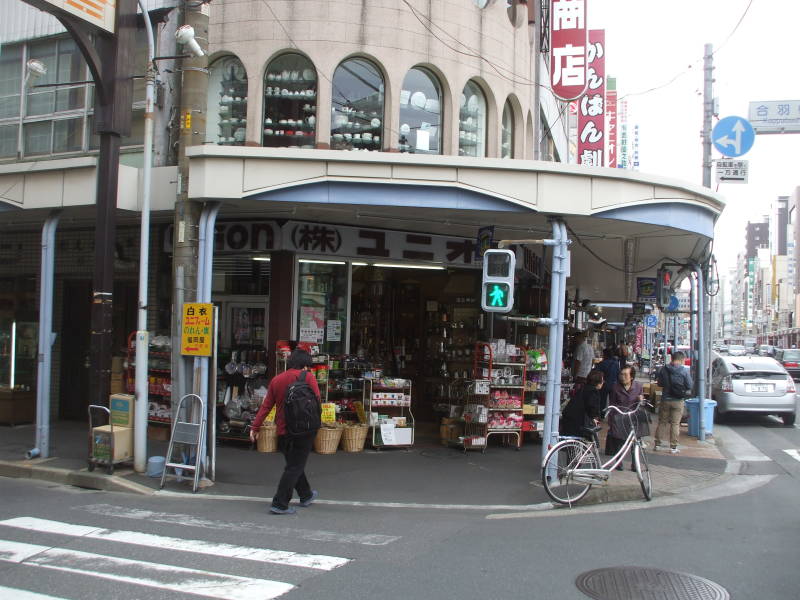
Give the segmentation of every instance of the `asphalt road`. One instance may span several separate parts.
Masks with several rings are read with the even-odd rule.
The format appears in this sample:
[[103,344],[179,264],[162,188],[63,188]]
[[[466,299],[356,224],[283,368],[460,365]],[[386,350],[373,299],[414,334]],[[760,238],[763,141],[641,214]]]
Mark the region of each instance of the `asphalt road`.
[[800,432],[768,417],[736,418],[725,424],[755,447],[739,465],[742,473],[730,481],[760,476],[766,483],[752,491],[683,504],[648,505],[642,502],[580,510],[560,510],[497,518],[475,511],[414,509],[390,510],[323,505],[298,510],[298,516],[268,516],[266,503],[136,496],[74,489],[30,480],[0,479],[0,599],[63,598],[72,600],[225,598],[245,600],[274,597],[322,600],[373,598],[384,600],[447,599],[582,599],[574,580],[583,571],[606,567],[635,565],[692,573],[720,584],[736,599],[782,599],[798,597],[800,520],[796,506],[800,491]]

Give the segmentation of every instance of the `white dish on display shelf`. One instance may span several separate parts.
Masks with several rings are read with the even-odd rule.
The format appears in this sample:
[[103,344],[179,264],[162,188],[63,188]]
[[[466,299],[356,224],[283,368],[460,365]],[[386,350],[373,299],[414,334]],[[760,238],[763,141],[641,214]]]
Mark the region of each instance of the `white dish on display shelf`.
[[410,101],[412,106],[416,108],[420,109],[424,108],[426,103],[427,99],[424,93],[419,90],[411,95]]

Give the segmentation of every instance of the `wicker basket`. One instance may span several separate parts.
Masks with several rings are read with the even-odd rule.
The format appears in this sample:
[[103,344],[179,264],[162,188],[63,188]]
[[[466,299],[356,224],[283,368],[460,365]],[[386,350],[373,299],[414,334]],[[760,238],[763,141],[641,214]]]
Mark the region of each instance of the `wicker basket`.
[[332,454],[336,453],[342,434],[342,428],[338,427],[326,427],[324,426],[319,429],[314,442],[314,450],[320,454]]
[[346,426],[343,430],[340,446],[339,448],[345,452],[359,452],[363,451],[368,431],[368,426],[364,424],[355,424],[357,425]]
[[277,432],[277,427],[274,425],[263,425],[260,430],[257,439],[257,449],[259,452],[268,453],[276,452],[278,439]]

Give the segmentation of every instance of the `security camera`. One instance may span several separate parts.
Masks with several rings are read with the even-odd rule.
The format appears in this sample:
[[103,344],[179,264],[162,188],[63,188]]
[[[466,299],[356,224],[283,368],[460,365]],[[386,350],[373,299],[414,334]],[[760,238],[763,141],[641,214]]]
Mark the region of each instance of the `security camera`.
[[205,55],[195,38],[195,32],[193,27],[189,25],[183,25],[177,29],[175,35],[177,43],[184,45],[190,54],[195,57],[201,57]]

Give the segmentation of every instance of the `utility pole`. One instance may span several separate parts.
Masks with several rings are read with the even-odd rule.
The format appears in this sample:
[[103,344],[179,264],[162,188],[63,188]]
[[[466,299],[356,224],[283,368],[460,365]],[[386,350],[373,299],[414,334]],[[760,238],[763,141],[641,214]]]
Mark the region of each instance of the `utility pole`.
[[[181,66],[180,127],[178,158],[178,185],[173,232],[173,299],[182,298],[184,303],[196,301],[197,268],[199,221],[202,207],[199,202],[188,200],[189,162],[186,151],[189,146],[200,145],[205,141],[208,76],[208,61],[207,54],[210,5],[206,3],[198,4],[185,3],[184,8],[183,22],[194,29],[196,40],[204,52],[204,56],[185,58]],[[189,371],[182,366],[185,359],[181,354],[180,342],[181,336],[181,306],[175,301],[172,313],[173,332],[172,341],[172,372],[179,375],[173,378],[172,397],[172,406],[176,408],[180,398],[187,393],[186,389],[187,381],[180,375]]]
[[702,132],[703,154],[703,186],[711,189],[711,171],[712,167],[711,154],[712,115],[714,111],[713,88],[713,48],[712,44],[706,44],[704,56],[704,77],[703,100],[703,128]]

